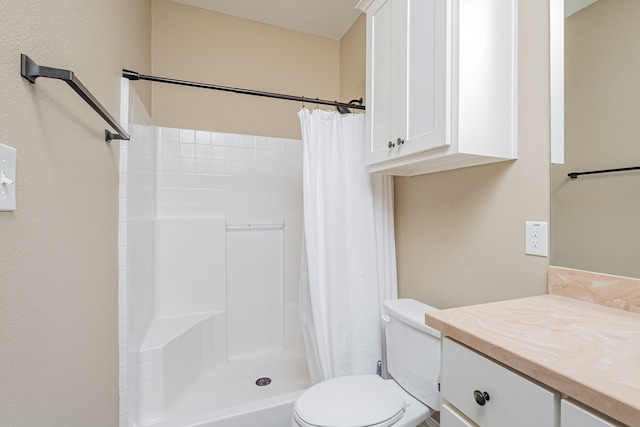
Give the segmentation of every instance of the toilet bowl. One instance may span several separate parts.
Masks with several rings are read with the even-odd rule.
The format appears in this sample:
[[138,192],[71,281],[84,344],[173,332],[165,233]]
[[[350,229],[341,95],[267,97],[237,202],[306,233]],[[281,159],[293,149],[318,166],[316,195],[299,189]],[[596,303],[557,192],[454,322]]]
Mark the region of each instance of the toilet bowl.
[[376,375],[361,375],[340,377],[325,381],[313,387],[306,392],[295,402],[291,427],[359,427],[363,426],[380,427],[414,427],[431,415],[434,411],[407,393],[394,380],[384,380]]
[[424,324],[424,314],[435,309],[417,301],[409,299],[385,301],[383,316],[387,348],[388,370],[393,378],[386,380],[377,375],[359,375],[338,377],[318,383],[304,392],[295,402],[291,423],[292,427],[416,427],[439,408],[440,397],[437,385],[440,365],[440,333]]

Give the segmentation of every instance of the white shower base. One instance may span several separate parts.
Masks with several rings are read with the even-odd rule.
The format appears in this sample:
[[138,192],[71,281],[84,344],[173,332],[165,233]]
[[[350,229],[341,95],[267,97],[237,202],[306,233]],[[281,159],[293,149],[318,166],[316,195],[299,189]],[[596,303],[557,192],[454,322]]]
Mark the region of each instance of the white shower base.
[[[279,427],[290,424],[293,402],[309,385],[308,369],[304,358],[288,352],[274,352],[235,359],[213,369],[198,380],[170,407],[166,411],[166,418],[162,423],[151,424],[155,427],[240,427],[255,425]],[[256,386],[256,379],[268,376],[272,381],[268,386]]]
[[[284,351],[271,351],[235,358],[218,365],[204,373],[184,390],[173,402],[168,402],[164,410],[164,418],[142,425],[151,427],[243,427],[257,425],[268,427],[279,427],[289,425],[294,401],[310,384],[305,355]],[[268,386],[256,386],[256,379],[268,376],[272,381]]]

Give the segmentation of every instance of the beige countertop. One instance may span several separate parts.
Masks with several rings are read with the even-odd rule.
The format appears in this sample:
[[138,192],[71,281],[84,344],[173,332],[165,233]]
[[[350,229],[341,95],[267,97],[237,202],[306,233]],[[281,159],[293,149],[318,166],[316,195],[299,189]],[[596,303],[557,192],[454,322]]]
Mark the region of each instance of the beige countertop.
[[448,336],[490,357],[619,421],[632,426],[640,426],[640,314],[624,311],[554,295],[544,295],[534,297],[435,311],[426,314],[426,324]]

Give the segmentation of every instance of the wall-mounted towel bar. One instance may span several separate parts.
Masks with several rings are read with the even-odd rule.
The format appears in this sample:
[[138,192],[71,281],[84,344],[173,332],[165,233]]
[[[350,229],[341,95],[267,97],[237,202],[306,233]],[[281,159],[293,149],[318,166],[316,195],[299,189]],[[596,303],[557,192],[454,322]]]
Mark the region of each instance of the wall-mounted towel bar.
[[74,75],[73,71],[49,67],[41,66],[36,63],[25,54],[21,54],[21,75],[31,83],[35,84],[36,78],[41,77],[59,79],[64,81],[81,97],[106,121],[119,133],[115,134],[105,129],[105,140],[108,142],[115,139],[122,140],[130,140],[129,134],[125,130],[109,113]]
[[226,231],[259,231],[276,230],[280,230],[285,228],[284,224],[245,224],[241,225],[226,225]]
[[568,174],[568,177],[573,180],[577,179],[579,175],[601,174],[606,173],[619,172],[636,170],[640,170],[640,166],[636,166],[634,167],[621,168],[613,169],[601,170],[581,172],[572,172]]

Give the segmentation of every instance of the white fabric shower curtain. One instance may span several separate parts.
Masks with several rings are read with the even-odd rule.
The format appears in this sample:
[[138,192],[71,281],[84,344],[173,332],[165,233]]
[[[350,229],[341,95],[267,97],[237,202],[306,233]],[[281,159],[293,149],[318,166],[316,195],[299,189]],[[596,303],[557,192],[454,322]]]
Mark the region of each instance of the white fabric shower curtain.
[[383,301],[397,298],[397,288],[393,215],[393,178],[389,176],[367,174],[365,164],[365,116],[361,114],[341,115],[335,112],[316,109],[312,112],[303,108],[298,114],[301,122],[303,151],[304,230],[305,235],[306,263],[302,268],[301,301],[301,317],[312,383],[339,376],[376,373],[377,361],[382,359],[383,348],[381,313]]

